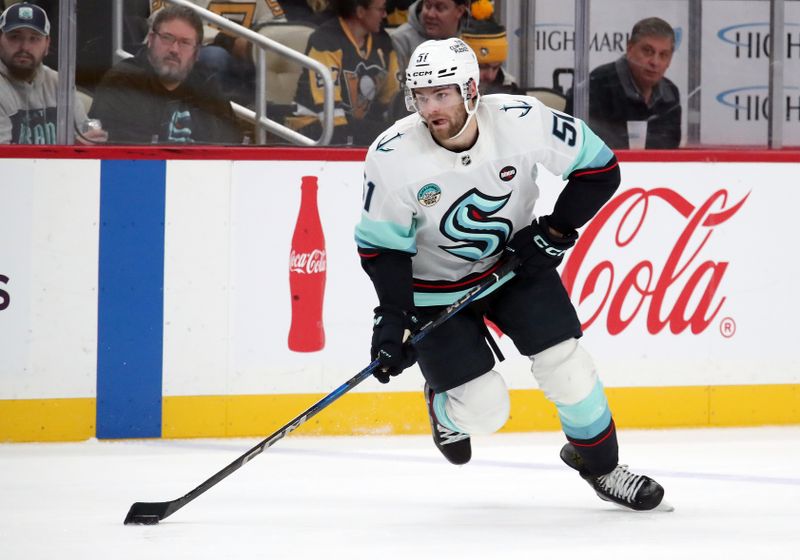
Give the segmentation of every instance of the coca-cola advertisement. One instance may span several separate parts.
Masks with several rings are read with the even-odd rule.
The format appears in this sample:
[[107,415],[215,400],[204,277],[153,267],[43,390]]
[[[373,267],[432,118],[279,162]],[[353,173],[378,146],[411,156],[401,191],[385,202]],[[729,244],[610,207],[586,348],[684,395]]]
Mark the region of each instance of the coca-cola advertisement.
[[315,352],[323,349],[325,345],[325,334],[323,320],[323,307],[327,270],[325,242],[317,202],[318,180],[316,176],[303,176],[301,184],[301,203],[292,239],[289,262],[289,273],[291,304],[291,323],[288,336],[288,348],[296,352]]
[[[788,250],[787,231],[800,197],[785,181],[787,166],[747,163],[665,162],[623,162],[621,186],[614,196],[584,228],[560,269],[585,331],[582,343],[592,356],[605,387],[642,387],[795,382],[800,363],[787,349],[792,348],[793,319],[800,310],[792,288],[799,266]],[[232,278],[231,353],[232,374],[224,390],[240,394],[325,392],[367,365],[376,294],[358,259],[352,232],[360,216],[363,172],[361,162],[242,162],[237,170],[233,207],[234,245]],[[530,359],[519,353],[507,335],[497,338],[506,360],[495,365],[512,389],[535,388]],[[565,182],[544,172],[537,179],[542,196],[534,209],[539,216],[550,212]],[[418,391],[422,382],[418,369],[412,368],[391,382],[389,391]],[[366,383],[358,390],[377,391],[387,388]],[[776,238],[768,232],[775,225],[781,231]]]
[[231,313],[213,324],[230,323],[230,351],[224,357],[230,365],[231,374],[223,388],[212,387],[207,390],[214,395],[222,390],[235,394],[279,394],[323,391],[349,377],[370,361],[369,346],[375,295],[368,277],[361,268],[353,233],[361,212],[362,162],[280,161],[238,161],[234,170],[231,209]]
[[[622,162],[622,185],[609,202],[580,231],[579,240],[566,257],[559,272],[576,308],[584,330],[583,345],[591,352],[606,387],[677,386],[758,382],[779,382],[785,370],[761,365],[752,350],[757,347],[777,355],[792,313],[782,314],[788,292],[777,287],[783,275],[774,272],[793,265],[783,250],[754,232],[775,223],[774,211],[791,220],[787,211],[771,197],[777,192],[771,188],[780,177],[778,169],[767,179],[762,166],[751,164]],[[560,179],[540,175],[542,197],[535,208],[540,215],[550,211],[562,187]],[[527,377],[524,359],[508,365],[510,370],[523,370],[518,379]]]
[[[719,185],[700,183],[688,190],[682,180],[640,181],[629,171],[638,167],[628,163],[623,176],[630,179],[581,231],[579,240],[566,257],[560,271],[565,286],[577,310],[585,335],[582,343],[592,352],[603,371],[602,378],[611,385],[648,383],[693,384],[724,363],[735,360],[739,371],[745,362],[735,357],[731,345],[736,339],[743,305],[752,300],[742,293],[743,280],[751,273],[746,264],[753,256],[743,249],[751,240],[746,237],[732,243],[748,226],[758,205],[751,184],[736,182]],[[488,321],[509,360],[501,368],[504,374],[526,381],[529,368],[525,358],[517,358],[512,342]],[[539,213],[546,213],[558,194],[559,182],[545,178],[542,198],[537,205]]]
[[[698,193],[696,202],[667,187],[647,189],[638,187],[623,191],[605,205],[585,229],[563,268],[562,278],[566,288],[581,311],[584,330],[589,329],[598,321],[610,335],[620,335],[641,315],[645,332],[651,335],[667,332],[678,334],[688,331],[695,335],[704,332],[720,314],[725,302],[725,278],[729,263],[713,250],[714,238],[722,236],[729,221],[734,219],[747,201],[750,193],[737,198],[725,189],[719,189],[708,196]],[[606,240],[600,251],[594,245],[603,236]]]

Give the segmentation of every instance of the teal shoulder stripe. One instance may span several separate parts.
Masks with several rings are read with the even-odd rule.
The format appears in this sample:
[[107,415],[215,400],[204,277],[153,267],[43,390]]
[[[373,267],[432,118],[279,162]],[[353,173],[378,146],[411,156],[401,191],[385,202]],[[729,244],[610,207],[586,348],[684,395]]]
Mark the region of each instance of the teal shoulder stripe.
[[414,226],[409,230],[404,226],[388,221],[374,221],[362,215],[360,223],[355,227],[355,241],[360,248],[370,248],[391,249],[416,254],[416,238]]
[[563,177],[565,180],[575,169],[587,169],[603,167],[614,155],[608,146],[582,121],[577,121],[581,123],[583,142],[581,149],[572,166],[564,172]]

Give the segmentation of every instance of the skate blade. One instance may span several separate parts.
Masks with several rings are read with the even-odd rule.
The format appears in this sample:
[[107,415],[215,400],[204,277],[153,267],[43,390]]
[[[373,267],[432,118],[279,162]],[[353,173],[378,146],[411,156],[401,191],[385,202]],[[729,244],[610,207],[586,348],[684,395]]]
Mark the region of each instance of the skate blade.
[[637,510],[609,500],[605,500],[610,504],[622,510],[637,513],[662,512],[674,512],[675,508],[668,502],[662,500],[659,505],[649,510]]
[[674,506],[673,506],[668,502],[662,500],[660,504],[655,508],[651,511],[674,512],[675,510]]

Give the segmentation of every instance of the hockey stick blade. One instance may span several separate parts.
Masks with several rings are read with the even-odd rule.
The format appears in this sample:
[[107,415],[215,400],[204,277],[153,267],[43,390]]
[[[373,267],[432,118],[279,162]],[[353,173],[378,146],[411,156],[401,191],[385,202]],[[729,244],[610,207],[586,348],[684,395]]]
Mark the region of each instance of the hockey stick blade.
[[153,503],[143,502],[136,502],[131,507],[124,521],[125,525],[133,524],[146,525],[154,525],[172,513],[170,509],[172,502],[157,502]]
[[[371,376],[380,363],[376,358],[364,369],[262,441],[182,497],[168,502],[137,502],[132,505],[124,521],[124,525],[151,525],[156,524],[198,497],[219,482],[230,475],[331,404],[343,395]],[[518,267],[518,259],[513,256],[501,264],[496,270],[488,275],[483,281],[467,291],[455,302],[442,311],[437,317],[423,325],[408,343],[415,344],[421,340],[431,331],[450,318],[491,287],[503,280]]]

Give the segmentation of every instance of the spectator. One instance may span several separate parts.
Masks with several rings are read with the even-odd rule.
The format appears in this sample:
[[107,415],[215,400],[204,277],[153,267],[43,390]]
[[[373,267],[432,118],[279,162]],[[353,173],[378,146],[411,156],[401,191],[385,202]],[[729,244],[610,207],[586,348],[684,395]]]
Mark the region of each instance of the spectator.
[[59,30],[58,26],[59,16],[59,0],[5,0],[5,7],[0,6],[0,9],[10,8],[12,5],[20,3],[27,3],[38,7],[45,11],[51,24],[50,32],[49,36],[50,40],[50,45],[48,51],[43,60],[43,64],[48,67],[57,70],[58,66],[58,52],[59,40],[58,36]]
[[414,49],[423,42],[430,39],[444,39],[458,36],[463,22],[468,16],[467,8],[470,0],[416,0],[408,9],[408,21],[397,28],[392,35],[392,39],[397,55],[400,68],[406,68],[409,62],[409,58]]
[[505,27],[499,24],[492,18],[493,5],[487,0],[472,3],[471,12],[472,17],[463,27],[461,36],[462,40],[470,46],[478,58],[480,73],[479,91],[482,95],[499,93],[514,94],[524,94],[515,82],[514,78],[501,67],[507,59],[508,49],[508,42]]
[[203,35],[202,21],[191,9],[179,6],[168,6],[156,14],[145,45],[134,57],[121,61],[108,71],[97,88],[90,115],[102,120],[113,143],[147,143],[156,142],[179,143],[241,143],[242,135],[236,123],[230,103],[223,98],[218,84],[210,73],[200,65],[195,65]]
[[[57,127],[57,95],[58,77],[57,72],[42,64],[50,45],[50,22],[43,8],[27,3],[18,3],[11,6],[0,15],[0,144],[55,144]],[[105,130],[92,128],[77,136],[77,142],[85,144],[103,142],[108,138]],[[86,112],[82,103],[76,98],[74,113],[76,126],[81,127],[87,120]]]
[[281,0],[287,20],[291,23],[296,24],[304,24],[315,27],[320,25],[330,18],[335,17],[328,0]]
[[[629,141],[627,127],[628,121],[647,121],[645,149],[673,149],[679,146],[681,138],[681,109],[678,87],[664,75],[670,64],[675,46],[675,36],[672,27],[662,19],[653,17],[641,20],[634,25],[625,55],[613,62],[598,67],[590,73],[589,102],[589,125],[612,148],[629,148]],[[572,91],[567,94],[566,112],[572,114],[573,109]]]
[[[199,62],[216,74],[225,97],[241,105],[253,107],[255,99],[255,67],[252,54],[252,44],[245,38],[231,34],[207,22],[204,26],[204,45],[199,52]],[[270,23],[287,21],[283,10],[278,0],[229,0],[225,1],[207,0],[190,0],[195,4],[242,26],[255,31]],[[151,20],[164,6],[164,0],[151,0]]]
[[[388,34],[381,27],[385,14],[386,0],[335,0],[331,3],[338,17],[327,21],[310,35],[306,54],[330,68],[334,78],[335,128],[333,144],[369,145],[378,133],[386,128],[388,121],[386,113],[399,90],[399,86],[395,77],[398,72],[397,58]],[[289,125],[309,136],[319,136],[321,129],[320,121],[324,97],[323,84],[313,71],[307,70],[301,75],[298,85],[297,101],[298,107],[296,116],[289,119]]]

